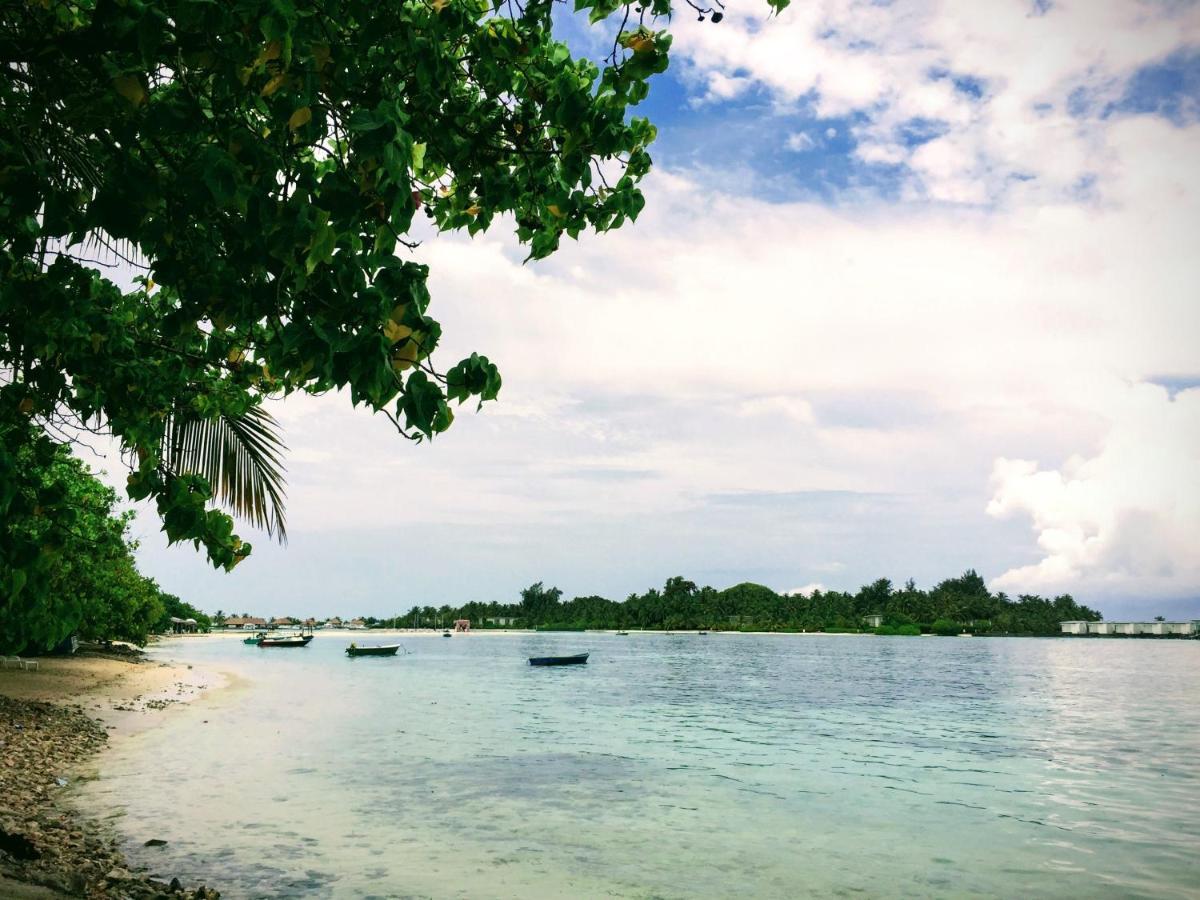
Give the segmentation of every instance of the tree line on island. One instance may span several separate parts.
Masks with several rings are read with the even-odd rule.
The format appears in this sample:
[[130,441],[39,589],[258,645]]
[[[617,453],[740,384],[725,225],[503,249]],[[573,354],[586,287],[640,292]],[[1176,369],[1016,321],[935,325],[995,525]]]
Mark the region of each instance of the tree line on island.
[[[590,594],[565,601],[561,590],[538,582],[521,591],[518,603],[470,602],[460,606],[417,607],[391,618],[362,617],[368,627],[442,627],[467,618],[474,628],[519,627],[550,630],[627,629],[779,631],[874,631],[885,634],[954,633],[1056,635],[1062,620],[1100,620],[1100,614],[1065,595],[1049,599],[1034,595],[1009,596],[989,591],[982,577],[972,570],[922,591],[911,580],[899,588],[882,578],[855,591],[815,590],[810,594],[780,593],[760,584],[744,583],[722,590],[673,576],[662,587],[616,601]],[[30,550],[24,566],[45,582],[44,590],[23,592],[20,576],[0,607],[0,652],[45,652],[74,635],[86,640],[124,640],[142,645],[150,634],[173,631],[177,620],[195,620],[197,630],[206,631],[224,616],[210,617],[138,571],[133,555],[138,543],[130,536],[131,512],[118,512],[116,492],[98,480],[82,462],[61,445],[51,449],[26,448],[18,459],[33,484],[28,493],[16,492],[9,497],[10,507],[28,508],[26,517],[7,523],[10,542]],[[41,505],[54,506],[51,515]]]
[[[882,578],[855,591],[815,590],[811,594],[779,593],[764,585],[744,583],[722,590],[673,576],[662,588],[629,595],[623,602],[588,594],[564,602],[562,590],[537,582],[521,591],[518,603],[470,602],[460,606],[417,607],[391,618],[362,617],[368,627],[442,627],[467,618],[474,628],[519,627],[550,630],[627,629],[778,631],[873,631],[884,634],[958,633],[1056,635],[1062,620],[1100,620],[1100,614],[1064,594],[1050,599],[1035,595],[1010,596],[989,591],[983,578],[972,570],[923,591],[910,580],[901,588]],[[210,617],[136,570],[134,555],[137,545],[129,533],[133,513],[118,511],[116,494],[62,445],[49,450],[26,449],[19,460],[36,489],[9,497],[10,506],[28,505],[28,514],[20,523],[8,522],[11,542],[31,549],[26,569],[39,572],[47,590],[34,592],[12,591],[0,606],[0,652],[46,652],[74,634],[85,640],[124,640],[142,645],[150,634],[173,631],[177,620],[193,619],[201,632],[224,620],[222,615]],[[38,504],[54,504],[54,515],[47,515]]]
[[562,591],[539,582],[520,591],[521,601],[512,604],[473,602],[457,607],[414,607],[406,613],[390,618],[362,617],[370,628],[448,627],[455,619],[470,619],[473,628],[518,627],[554,630],[619,629],[686,630],[872,632],[883,634],[976,634],[1057,635],[1063,620],[1100,620],[1101,614],[1066,595],[1049,598],[1026,594],[1013,598],[1002,592],[993,594],[981,576],[971,569],[958,577],[944,580],[929,590],[919,589],[911,579],[900,589],[884,577],[853,592],[814,589],[811,594],[779,593],[761,584],[742,583],[721,591],[709,586],[701,587],[682,577],[669,578],[663,588],[632,594],[621,602],[590,594],[564,602]]

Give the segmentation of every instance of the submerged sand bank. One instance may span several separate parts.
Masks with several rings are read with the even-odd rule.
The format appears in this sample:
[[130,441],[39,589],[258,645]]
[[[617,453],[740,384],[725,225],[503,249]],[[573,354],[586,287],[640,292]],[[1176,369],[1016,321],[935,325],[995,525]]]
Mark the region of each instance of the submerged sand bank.
[[143,659],[132,660],[113,656],[83,655],[73,657],[40,659],[37,670],[0,669],[0,897],[217,897],[218,892],[201,887],[185,891],[181,884],[154,880],[128,869],[111,833],[81,814],[71,804],[71,785],[81,778],[94,777],[85,769],[113,734],[128,734],[155,723],[172,704],[196,699],[222,679],[186,667]]

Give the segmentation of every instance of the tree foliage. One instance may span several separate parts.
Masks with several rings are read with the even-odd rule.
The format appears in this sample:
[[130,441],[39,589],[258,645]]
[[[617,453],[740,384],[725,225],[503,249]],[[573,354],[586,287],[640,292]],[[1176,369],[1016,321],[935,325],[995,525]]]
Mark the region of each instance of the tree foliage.
[[172,618],[181,619],[192,619],[196,620],[198,631],[208,631],[212,626],[216,618],[224,618],[219,610],[215,617],[211,617],[175,595],[164,592],[159,597],[161,603],[162,613],[152,629],[159,633],[167,633],[173,630]]
[[[431,361],[442,331],[431,310],[426,268],[412,256],[414,220],[423,217],[426,231],[479,233],[499,221],[511,222],[532,259],[546,257],[567,237],[615,228],[639,215],[655,127],[631,110],[647,96],[649,78],[668,67],[670,1],[576,0],[575,8],[612,36],[612,51],[602,62],[579,56],[553,35],[550,0],[315,0],[43,0],[0,7],[0,473],[9,474],[24,451],[52,453],[51,443],[99,424],[116,437],[130,459],[129,496],[154,502],[168,538],[203,546],[212,564],[229,570],[250,553],[228,516],[209,507],[215,496],[255,522],[283,531],[277,486],[244,456],[251,444],[220,444],[269,397],[343,390],[353,403],[386,414],[406,437],[421,441],[449,428],[455,404],[496,399],[502,378],[488,357],[473,353],[442,371]],[[0,536],[0,575],[8,592],[31,561],[30,548],[5,530]],[[6,523],[26,512],[9,507],[15,491],[2,485],[0,515]],[[204,445],[206,465],[180,465],[193,439]],[[226,478],[232,473],[247,480],[251,493]],[[766,0],[778,12],[788,0]]]
[[6,589],[0,597],[0,652],[37,652],[49,649],[76,631],[86,638],[143,641],[163,610],[158,585],[138,572],[133,557],[135,546],[128,536],[129,514],[117,514],[115,492],[97,480],[66,448],[31,442],[16,457],[18,469],[3,480],[8,507],[21,513],[4,524],[10,546],[21,549],[23,565],[6,570]]
[[467,617],[478,627],[487,627],[488,618],[516,618],[523,627],[690,629],[774,631],[866,631],[866,616],[879,615],[885,620],[880,634],[958,633],[964,630],[984,634],[1058,634],[1063,620],[1100,620],[1100,614],[1065,595],[1050,599],[1026,594],[1014,601],[1002,593],[992,595],[977,572],[970,570],[959,577],[944,580],[929,591],[919,590],[911,580],[899,591],[886,579],[880,579],[854,593],[817,590],[810,595],[780,594],[762,584],[742,583],[721,591],[673,576],[661,590],[652,589],[619,602],[593,595],[562,602],[562,592],[539,582],[522,591],[520,604],[469,603],[457,609],[419,610],[379,622],[386,627],[408,627],[420,620],[428,624],[440,615],[443,621]]

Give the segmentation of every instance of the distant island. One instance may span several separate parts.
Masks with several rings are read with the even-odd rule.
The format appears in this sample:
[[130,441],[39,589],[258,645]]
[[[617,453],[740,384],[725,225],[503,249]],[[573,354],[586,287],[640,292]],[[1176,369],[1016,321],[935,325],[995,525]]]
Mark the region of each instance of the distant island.
[[[548,630],[626,629],[773,632],[873,633],[887,635],[953,634],[1004,635],[1058,635],[1062,621],[1101,621],[1100,612],[1079,604],[1068,594],[1049,599],[1035,595],[1010,596],[990,593],[983,578],[971,569],[960,576],[942,581],[930,590],[919,589],[911,579],[898,590],[889,579],[879,579],[853,593],[818,589],[808,594],[780,593],[760,584],[742,583],[723,590],[698,585],[682,577],[670,577],[662,589],[653,589],[616,601],[592,594],[563,602],[561,590],[538,582],[521,591],[518,603],[470,602],[460,606],[416,607],[388,619],[364,615],[344,623],[338,618],[324,620],[278,617],[270,623],[387,628],[448,628],[457,620],[470,620],[472,628],[518,628]],[[221,627],[228,619],[220,610],[211,623]],[[268,624],[266,619],[249,619],[249,612],[236,621]]]

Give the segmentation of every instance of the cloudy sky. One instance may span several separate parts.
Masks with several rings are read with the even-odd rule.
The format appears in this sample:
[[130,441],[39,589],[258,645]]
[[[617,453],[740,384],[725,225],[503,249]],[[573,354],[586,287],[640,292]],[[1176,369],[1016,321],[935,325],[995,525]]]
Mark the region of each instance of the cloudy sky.
[[[996,0],[951,3],[797,2],[776,20],[750,0],[738,0],[720,25],[678,16],[672,66],[643,107],[660,128],[646,211],[634,227],[584,240],[533,266],[501,228],[481,239],[434,238],[419,251],[432,268],[433,311],[444,323],[443,366],[476,349],[499,362],[506,382],[499,401],[475,416],[464,411],[449,434],[417,448],[338,396],[276,404],[289,441],[289,546],[255,538],[255,554],[232,575],[213,573],[190,547],[167,549],[151,516],[141,516],[142,563],[164,586],[204,608],[275,614],[392,614],[415,605],[515,599],[519,588],[541,579],[568,593],[622,597],[680,574],[721,588],[750,579],[778,589],[853,588],[880,576],[926,585],[974,566],[998,591],[1072,594],[1110,615],[1200,614],[1200,12],[1191,2]],[[582,50],[612,42],[564,18],[561,30]]]

